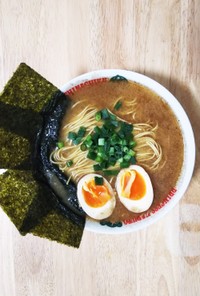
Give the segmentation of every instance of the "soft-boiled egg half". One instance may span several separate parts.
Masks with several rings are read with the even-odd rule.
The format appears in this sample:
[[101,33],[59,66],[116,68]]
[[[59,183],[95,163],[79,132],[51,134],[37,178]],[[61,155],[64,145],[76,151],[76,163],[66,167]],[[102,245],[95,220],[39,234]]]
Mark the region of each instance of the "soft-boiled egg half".
[[[109,217],[112,213],[115,207],[116,202],[114,193],[112,188],[108,181],[100,175],[96,174],[88,174],[81,179],[78,183],[77,188],[77,194],[80,205],[86,213],[89,216],[95,219],[100,220]],[[99,180],[102,182],[95,182]],[[96,185],[100,183],[102,185]]]
[[121,170],[118,175],[116,181],[116,189],[120,200],[123,205],[130,211],[135,213],[139,213],[148,210],[151,205],[153,201],[153,189],[151,181],[146,171],[140,166],[136,165],[133,165],[128,168]]

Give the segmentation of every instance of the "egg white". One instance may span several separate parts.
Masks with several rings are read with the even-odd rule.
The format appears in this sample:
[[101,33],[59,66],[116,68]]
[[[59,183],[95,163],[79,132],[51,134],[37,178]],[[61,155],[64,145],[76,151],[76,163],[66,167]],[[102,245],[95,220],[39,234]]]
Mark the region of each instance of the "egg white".
[[[78,182],[77,189],[77,195],[80,205],[86,213],[89,216],[94,219],[99,220],[104,219],[110,216],[112,213],[115,207],[116,203],[116,201],[113,189],[112,188],[108,181],[100,175],[96,174],[88,174],[81,178],[82,179]],[[107,201],[107,203],[101,207],[92,207],[86,203],[85,199],[82,192],[82,189],[85,183],[87,183],[91,180],[94,179],[95,176],[100,177],[102,177],[104,181],[104,185],[107,187],[111,197],[111,199]]]
[[[129,168],[123,169],[120,171],[117,177],[116,182],[116,188],[118,195],[119,198],[121,202],[128,210],[132,212],[137,213],[143,212],[149,209],[153,201],[153,197],[154,195],[153,191],[153,187],[149,176],[145,170],[140,166],[136,165],[131,165]],[[146,186],[146,193],[141,199],[135,200],[127,198],[123,195],[121,184],[121,179],[124,174],[128,171],[131,171],[129,170],[134,170],[140,174],[143,178],[145,182]]]

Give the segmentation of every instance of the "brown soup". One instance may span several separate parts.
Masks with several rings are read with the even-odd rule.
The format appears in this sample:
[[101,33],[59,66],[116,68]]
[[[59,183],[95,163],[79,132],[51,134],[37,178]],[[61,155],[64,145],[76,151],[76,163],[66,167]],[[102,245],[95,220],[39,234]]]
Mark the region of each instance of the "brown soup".
[[[182,134],[177,120],[173,112],[167,103],[155,93],[146,87],[134,82],[112,82],[108,80],[86,85],[69,92],[71,98],[74,102],[83,101],[75,108],[70,110],[66,115],[63,121],[63,125],[72,120],[86,105],[91,104],[100,110],[104,108],[111,110],[113,110],[113,105],[119,97],[122,102],[122,107],[115,113],[120,117],[134,125],[134,123],[145,123],[150,121],[154,125],[158,124],[158,128],[156,134],[156,140],[162,148],[163,156],[163,164],[156,169],[145,167],[151,179],[154,191],[154,200],[152,205],[148,211],[136,214],[129,211],[125,208],[116,195],[116,199],[117,201],[115,209],[112,215],[106,219],[112,222],[123,221],[126,223],[131,223],[145,217],[149,216],[160,208],[171,199],[176,189],[176,184],[181,172],[183,161],[183,150],[184,150]],[[124,114],[123,102],[131,102],[131,101],[135,102],[135,115],[133,119],[132,114]],[[66,136],[61,127],[61,139]],[[113,189],[115,180],[112,181]]]

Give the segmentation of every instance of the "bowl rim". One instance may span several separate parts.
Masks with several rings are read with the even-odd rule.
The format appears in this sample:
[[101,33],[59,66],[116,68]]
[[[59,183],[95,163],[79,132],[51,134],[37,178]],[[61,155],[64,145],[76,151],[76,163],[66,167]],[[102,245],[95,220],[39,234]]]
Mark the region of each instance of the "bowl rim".
[[162,207],[158,211],[142,220],[129,224],[124,225],[121,227],[112,228],[107,226],[103,226],[99,223],[90,219],[86,219],[85,229],[92,232],[108,234],[117,234],[128,233],[145,228],[159,220],[169,212],[170,212],[183,196],[187,189],[191,180],[193,173],[195,162],[195,142],[194,135],[190,121],[185,111],[182,106],[172,93],[168,91],[165,87],[153,79],[143,74],[137,72],[119,69],[102,69],[85,73],[74,78],[69,81],[60,88],[61,91],[65,93],[74,87],[95,79],[110,78],[117,75],[122,76],[131,81],[136,82],[149,88],[157,94],[170,106],[178,121],[183,136],[184,144],[184,159],[181,174],[177,186],[177,190],[171,199]]

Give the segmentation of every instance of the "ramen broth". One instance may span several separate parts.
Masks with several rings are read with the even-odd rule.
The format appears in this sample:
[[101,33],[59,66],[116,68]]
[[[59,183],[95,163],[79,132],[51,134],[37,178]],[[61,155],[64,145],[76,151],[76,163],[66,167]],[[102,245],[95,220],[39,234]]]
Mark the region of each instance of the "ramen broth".
[[[134,82],[118,82],[104,81],[89,85],[85,85],[69,95],[73,102],[82,102],[76,106],[78,107],[68,110],[64,118],[62,125],[63,126],[72,120],[78,113],[82,111],[84,107],[90,104],[100,110],[106,108],[112,111],[115,103],[119,98],[122,103],[122,106],[118,111],[114,112],[116,115],[134,125],[134,123],[144,123],[149,122],[154,125],[158,124],[158,128],[156,132],[156,140],[160,145],[162,147],[163,157],[161,164],[157,169],[153,169],[143,166],[148,173],[151,179],[154,191],[154,200],[152,205],[148,211],[149,213],[159,205],[168,195],[173,188],[176,188],[176,184],[180,174],[183,162],[183,140],[180,128],[176,118],[173,112],[167,103],[162,100],[158,95],[146,87]],[[133,219],[143,214],[144,213],[134,213],[127,210],[119,200],[116,193],[116,206],[112,215],[107,220],[111,222],[123,221],[128,219]],[[135,102],[134,113],[134,119],[131,114],[123,114],[126,100]],[[66,139],[66,135],[61,127],[60,139]],[[112,182],[112,186],[115,191],[115,183],[116,177]],[[140,165],[139,161],[137,164]]]

